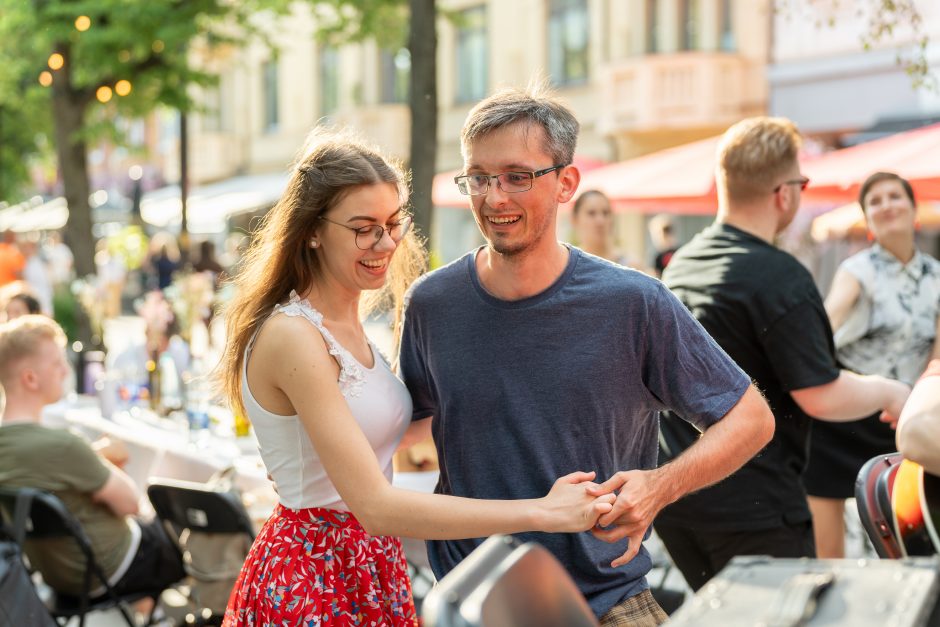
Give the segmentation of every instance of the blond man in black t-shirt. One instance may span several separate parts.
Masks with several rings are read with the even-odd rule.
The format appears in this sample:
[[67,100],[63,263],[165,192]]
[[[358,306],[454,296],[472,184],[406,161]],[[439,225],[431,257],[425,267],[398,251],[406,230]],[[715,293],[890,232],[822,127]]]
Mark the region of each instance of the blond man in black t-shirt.
[[[46,316],[28,315],[0,325],[0,382],[7,398],[0,422],[0,485],[8,487],[30,487],[48,491],[58,496],[82,525],[88,536],[97,560],[119,594],[147,590],[178,581],[184,575],[179,554],[157,522],[143,522],[136,519],[140,494],[132,479],[116,465],[126,460],[126,451],[119,443],[102,441],[92,445],[66,430],[49,428],[40,424],[42,407],[60,400],[69,367],[64,354],[65,337],[60,327]],[[76,595],[82,591],[85,560],[75,543],[65,538],[27,542],[26,549],[32,563],[51,587],[61,593]],[[100,595],[105,590],[93,581],[92,597]]]
[[[670,504],[660,512],[654,527],[692,588],[698,589],[737,555],[757,554],[778,557],[816,557],[811,518],[803,482],[812,419],[846,423],[882,410],[897,417],[910,391],[908,385],[879,376],[863,376],[838,368],[831,330],[821,297],[808,271],[791,255],[773,245],[776,236],[791,223],[799,207],[802,191],[810,181],[801,174],[798,156],[800,137],[796,126],[785,118],[747,118],[728,129],[719,143],[717,183],[719,206],[716,222],[679,249],[664,272],[663,281],[764,394],[774,416],[776,428],[772,440],[762,451],[726,480]],[[660,428],[669,446],[660,459],[667,460],[699,437],[674,418],[665,415]]]

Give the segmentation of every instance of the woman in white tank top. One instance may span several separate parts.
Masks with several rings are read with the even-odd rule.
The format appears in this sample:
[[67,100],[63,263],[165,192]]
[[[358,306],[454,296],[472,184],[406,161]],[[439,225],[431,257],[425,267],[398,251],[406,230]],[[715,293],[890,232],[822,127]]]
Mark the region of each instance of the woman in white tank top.
[[403,173],[374,151],[351,140],[314,132],[292,175],[285,194],[265,218],[236,278],[237,294],[227,312],[228,342],[222,367],[222,384],[235,407],[253,422],[266,468],[278,486],[281,501],[259,534],[245,562],[226,611],[225,625],[290,624],[415,625],[417,621],[399,536],[433,539],[467,538],[525,531],[574,532],[590,529],[601,514],[611,510],[613,494],[595,499],[586,493],[594,473],[575,472],[559,479],[546,497],[521,501],[489,501],[418,493],[391,486],[391,458],[398,446],[429,436],[429,419],[410,426],[411,400],[384,358],[367,339],[360,321],[362,291],[373,300],[391,296],[399,314],[403,292],[424,263],[419,244],[409,230],[411,219],[404,209],[407,199]]

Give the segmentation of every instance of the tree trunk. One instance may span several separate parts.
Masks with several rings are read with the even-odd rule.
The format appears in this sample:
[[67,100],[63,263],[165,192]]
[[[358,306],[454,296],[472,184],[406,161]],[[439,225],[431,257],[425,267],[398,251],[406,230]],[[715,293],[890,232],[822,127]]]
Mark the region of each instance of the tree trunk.
[[424,236],[430,239],[432,231],[432,192],[433,180],[436,170],[437,139],[436,22],[435,0],[409,0],[410,14],[409,50],[411,55],[411,68],[409,98],[411,114],[410,166],[412,171],[413,198],[412,202],[416,226]]
[[66,58],[66,65],[55,73],[52,89],[52,97],[58,165],[69,213],[65,231],[65,238],[74,255],[76,275],[80,277],[95,273],[91,212],[89,202],[90,188],[87,166],[87,153],[85,140],[79,137],[89,99],[88,94],[74,89],[71,83],[69,46],[60,45],[55,48]]

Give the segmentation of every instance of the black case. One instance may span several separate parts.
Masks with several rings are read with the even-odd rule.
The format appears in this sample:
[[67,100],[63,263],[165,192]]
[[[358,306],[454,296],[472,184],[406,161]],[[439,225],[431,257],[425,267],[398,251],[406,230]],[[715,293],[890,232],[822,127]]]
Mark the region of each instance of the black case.
[[678,610],[667,624],[671,627],[690,626],[753,626],[778,627],[802,625],[812,626],[877,627],[914,627],[938,625],[937,595],[940,588],[940,557],[895,560],[867,559],[848,560],[780,559],[759,556],[736,558],[689,601]]

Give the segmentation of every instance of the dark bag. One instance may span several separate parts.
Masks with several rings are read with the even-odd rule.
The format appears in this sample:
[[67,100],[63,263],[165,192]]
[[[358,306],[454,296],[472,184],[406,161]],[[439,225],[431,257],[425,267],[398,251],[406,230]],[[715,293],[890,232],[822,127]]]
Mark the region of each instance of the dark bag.
[[22,560],[19,547],[5,532],[0,531],[0,627],[21,627],[26,626],[47,627],[55,627],[56,624],[37,594]]

